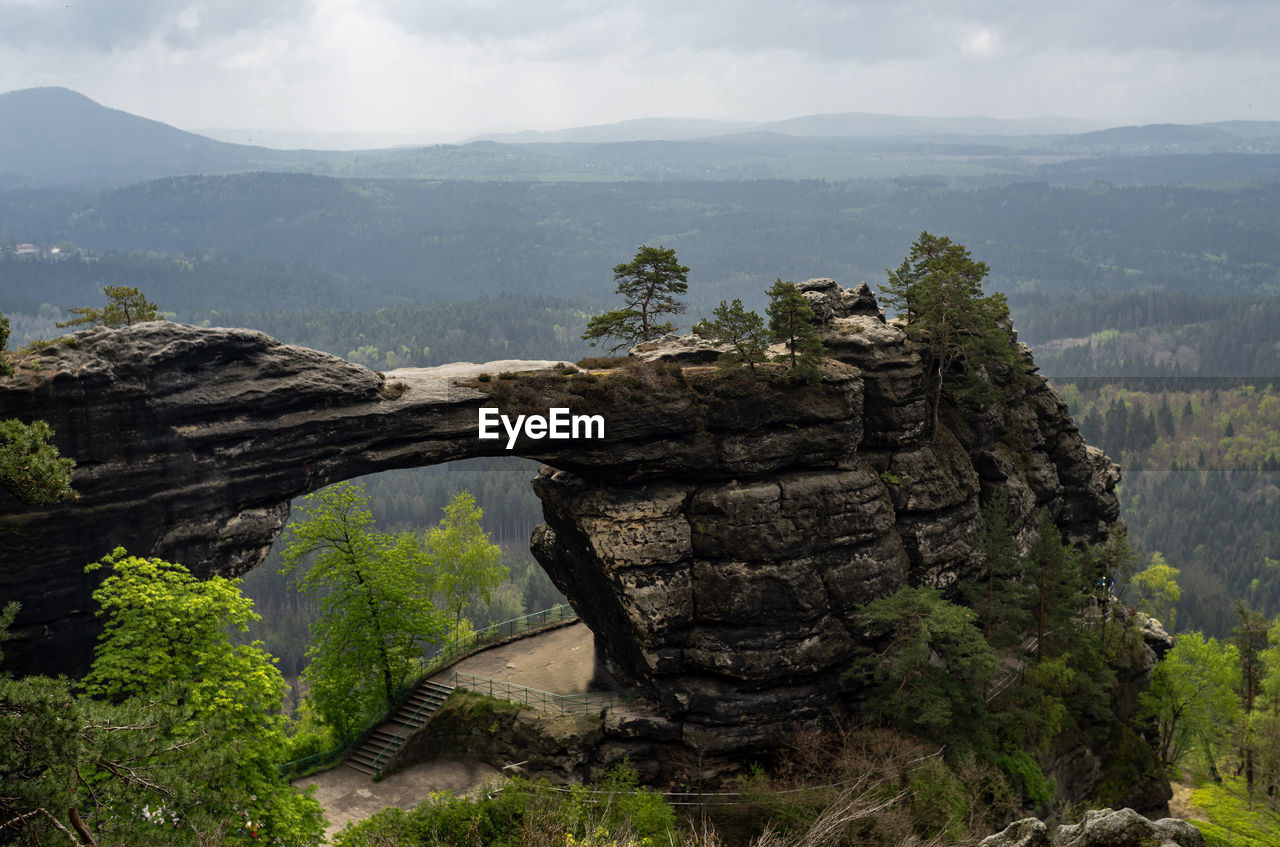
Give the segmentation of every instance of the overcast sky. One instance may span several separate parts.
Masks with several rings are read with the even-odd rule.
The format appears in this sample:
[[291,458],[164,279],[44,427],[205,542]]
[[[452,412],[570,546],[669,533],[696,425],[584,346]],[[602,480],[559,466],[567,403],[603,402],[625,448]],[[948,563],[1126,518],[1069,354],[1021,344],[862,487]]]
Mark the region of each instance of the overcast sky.
[[1280,118],[1280,4],[1272,0],[1053,0],[957,0],[158,0],[0,0],[0,91],[37,86],[64,85],[107,105],[187,128],[414,133],[456,139],[478,131],[558,128],[644,117],[702,117],[735,120],[771,120],[816,113],[863,111],[905,115],[1006,117],[1069,116],[1116,124]]

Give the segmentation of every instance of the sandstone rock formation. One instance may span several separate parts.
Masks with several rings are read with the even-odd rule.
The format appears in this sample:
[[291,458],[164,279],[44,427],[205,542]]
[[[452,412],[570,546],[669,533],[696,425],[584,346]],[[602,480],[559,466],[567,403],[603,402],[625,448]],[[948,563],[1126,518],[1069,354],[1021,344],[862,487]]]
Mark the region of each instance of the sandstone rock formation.
[[1051,834],[1048,827],[1041,821],[1031,818],[1012,823],[1004,830],[983,840],[979,847],[1204,847],[1206,842],[1202,833],[1193,825],[1183,820],[1168,818],[1152,821],[1127,808],[1117,810],[1090,810],[1079,824],[1057,826]]
[[[318,352],[279,344],[261,333],[160,323],[82,332],[31,355],[0,387],[3,415],[51,421],[59,448],[80,462],[73,479],[81,499],[45,509],[0,502],[14,541],[0,550],[0,596],[24,602],[9,667],[19,671],[84,670],[94,637],[90,578],[82,567],[117,545],[183,562],[200,575],[242,573],[261,559],[287,519],[289,499],[338,480],[379,470],[506,453],[505,439],[477,439],[478,408],[495,405],[511,416],[561,407],[605,418],[605,438],[556,441],[521,436],[513,453],[547,463],[534,483],[547,520],[531,541],[536,557],[595,633],[600,663],[618,682],[641,689],[656,711],[611,727],[621,751],[665,745],[704,755],[741,754],[778,747],[798,728],[828,726],[848,710],[840,675],[860,635],[852,621],[853,608],[906,582],[951,587],[978,564],[982,531],[978,500],[985,487],[1007,493],[1015,526],[1029,543],[1037,508],[1046,507],[1073,541],[1100,541],[1117,522],[1116,467],[1082,441],[1063,404],[1025,356],[1021,371],[990,374],[1008,400],[977,419],[933,432],[918,358],[899,328],[885,321],[867,290],[846,291],[827,279],[801,285],[818,310],[830,354],[819,385],[790,385],[660,361],[583,374],[550,362],[506,362],[377,373]],[[507,370],[531,372],[517,379],[492,378]]]

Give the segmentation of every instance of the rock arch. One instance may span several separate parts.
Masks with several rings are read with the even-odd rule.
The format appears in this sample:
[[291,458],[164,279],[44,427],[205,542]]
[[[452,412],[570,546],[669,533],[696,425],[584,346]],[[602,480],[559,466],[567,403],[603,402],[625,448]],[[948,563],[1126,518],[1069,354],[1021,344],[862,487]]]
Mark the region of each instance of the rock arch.
[[534,484],[546,518],[531,542],[537,558],[596,634],[600,661],[619,681],[644,688],[659,710],[640,735],[707,753],[737,753],[774,747],[799,726],[825,726],[846,708],[839,673],[855,644],[851,609],[907,581],[950,585],[975,565],[981,533],[978,499],[982,486],[1003,487],[1023,523],[1043,504],[1070,538],[1100,540],[1117,520],[1115,465],[1081,440],[1064,407],[1027,359],[1026,373],[1005,375],[1009,400],[960,439],[945,430],[931,434],[918,361],[899,330],[884,321],[865,287],[852,293],[820,279],[803,286],[825,315],[823,327],[832,355],[820,384],[787,386],[757,379],[720,379],[712,368],[663,363],[603,373],[567,374],[553,362],[508,361],[378,373],[317,351],[284,345],[259,332],[157,323],[85,331],[35,353],[0,388],[3,416],[51,421],[61,451],[76,458],[78,501],[42,508],[0,504],[12,533],[0,553],[0,597],[25,604],[5,661],[16,672],[80,672],[87,666],[95,634],[86,564],[115,546],[183,562],[199,575],[238,575],[259,563],[286,522],[290,499],[336,481],[382,470],[507,453],[504,441],[477,438],[478,408],[495,404],[511,416],[560,406],[605,418],[605,436],[597,440],[520,439],[511,453],[546,463]]

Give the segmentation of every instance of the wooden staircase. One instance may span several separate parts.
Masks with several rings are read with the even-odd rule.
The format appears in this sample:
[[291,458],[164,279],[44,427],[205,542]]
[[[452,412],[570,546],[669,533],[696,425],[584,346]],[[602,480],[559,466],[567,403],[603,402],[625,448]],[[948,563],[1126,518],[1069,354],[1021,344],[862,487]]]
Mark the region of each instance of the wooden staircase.
[[414,732],[429,721],[438,708],[453,691],[453,686],[427,680],[422,682],[397,712],[375,730],[356,751],[346,758],[344,764],[358,771],[376,777],[386,768],[403,745]]

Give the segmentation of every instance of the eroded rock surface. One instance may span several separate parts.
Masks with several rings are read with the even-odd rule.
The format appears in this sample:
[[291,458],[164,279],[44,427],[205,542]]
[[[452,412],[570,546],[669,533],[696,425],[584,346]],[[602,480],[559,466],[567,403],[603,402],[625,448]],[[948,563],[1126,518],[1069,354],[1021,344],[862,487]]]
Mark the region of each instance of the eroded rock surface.
[[1206,843],[1202,833],[1193,825],[1180,819],[1168,818],[1152,821],[1140,815],[1132,809],[1126,808],[1118,810],[1090,810],[1079,824],[1059,825],[1052,831],[1041,821],[1031,818],[1012,823],[1004,830],[983,840],[979,847],[1203,847]]
[[605,418],[604,438],[557,441],[521,437],[511,452],[547,463],[534,483],[546,520],[531,540],[535,555],[595,634],[601,667],[620,682],[643,690],[656,711],[657,738],[618,728],[615,752],[663,743],[697,755],[747,754],[780,746],[797,729],[829,726],[847,713],[840,675],[858,639],[852,609],[905,583],[953,587],[979,564],[982,529],[978,500],[984,489],[999,488],[1009,496],[1014,527],[1029,544],[1037,508],[1046,507],[1074,541],[1099,541],[1118,520],[1115,465],[1083,443],[1062,402],[1036,373],[1027,352],[1021,371],[993,374],[1007,400],[964,427],[933,429],[918,358],[899,327],[885,321],[867,290],[846,291],[827,279],[801,285],[818,310],[831,356],[817,385],[791,385],[674,362],[634,363],[608,372],[574,373],[551,362],[506,362],[376,372],[315,351],[279,344],[261,333],[160,323],[80,333],[29,358],[0,387],[3,415],[51,421],[59,448],[80,462],[73,479],[81,499],[45,509],[0,503],[15,540],[0,549],[0,597],[23,601],[17,643],[6,646],[6,663],[16,671],[83,671],[95,633],[86,564],[116,546],[185,563],[200,575],[242,573],[259,562],[287,519],[289,499],[336,481],[380,470],[507,453],[505,439],[477,439],[478,409],[488,404],[514,416],[560,407]]

